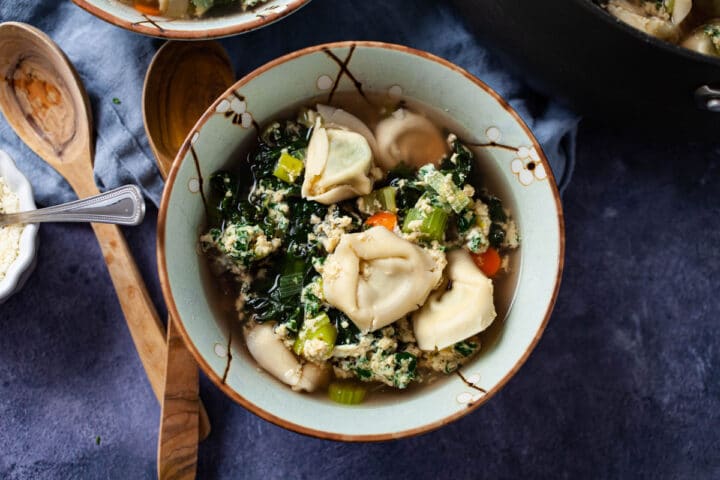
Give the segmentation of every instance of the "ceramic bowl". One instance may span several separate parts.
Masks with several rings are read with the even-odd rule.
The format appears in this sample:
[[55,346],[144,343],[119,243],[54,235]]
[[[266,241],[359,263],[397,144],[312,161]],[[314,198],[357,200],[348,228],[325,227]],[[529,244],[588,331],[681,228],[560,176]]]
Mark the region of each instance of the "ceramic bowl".
[[[467,414],[490,399],[516,373],[538,341],[548,321],[560,283],[564,254],[564,224],[558,192],[548,163],[538,143],[516,112],[485,84],[461,68],[433,55],[401,46],[370,42],[345,42],[307,48],[272,61],[239,81],[210,107],[187,138],[176,159],[164,190],[158,226],[158,261],[164,297],[172,314],[179,322],[181,333],[203,370],[223,392],[259,416],[291,430],[323,438],[351,441],[369,441],[399,438],[435,429]],[[335,404],[321,395],[297,394],[259,369],[246,352],[236,326],[229,326],[211,298],[217,288],[198,249],[198,237],[205,221],[204,194],[209,188],[210,174],[233,163],[261,125],[290,106],[317,98],[329,104],[337,93],[359,89],[385,96],[390,100],[413,99],[442,110],[467,132],[484,174],[497,186],[516,218],[523,243],[515,255],[512,284],[499,311],[496,336],[473,361],[440,381],[404,392],[373,395],[364,404],[351,407]]]
[[[19,254],[8,269],[4,277],[0,282],[0,304],[14,293],[20,290],[34,269],[35,265],[38,240],[37,239],[38,226],[34,224],[25,226],[20,237]],[[36,208],[33,197],[32,188],[25,176],[19,171],[11,157],[4,152],[0,150],[0,177],[4,178],[9,188],[19,197],[21,210],[32,210]]]
[[251,31],[272,23],[292,13],[311,1],[309,0],[272,0],[254,9],[244,12],[226,9],[218,13],[210,12],[202,18],[190,19],[176,19],[144,14],[117,0],[73,0],[73,2],[90,13],[112,24],[131,31],[159,38],[197,40],[231,36]]

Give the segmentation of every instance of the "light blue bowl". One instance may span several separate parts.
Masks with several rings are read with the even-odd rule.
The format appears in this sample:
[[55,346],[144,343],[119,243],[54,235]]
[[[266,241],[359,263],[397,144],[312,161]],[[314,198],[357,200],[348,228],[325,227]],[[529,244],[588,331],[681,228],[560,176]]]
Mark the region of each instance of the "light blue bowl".
[[[210,107],[187,138],[169,176],[162,201],[158,230],[158,263],[164,295],[170,311],[202,369],[223,392],[259,416],[288,429],[318,437],[350,441],[369,441],[399,438],[432,430],[463,416],[487,401],[518,371],[538,341],[550,317],[560,283],[564,254],[564,224],[558,192],[548,163],[536,139],[512,108],[486,85],[466,71],[438,57],[406,47],[372,42],[345,42],[308,48],[272,61],[241,79]],[[497,187],[512,210],[522,238],[522,246],[515,255],[514,272],[500,310],[498,337],[457,374],[410,391],[371,396],[369,401],[353,408],[335,404],[322,396],[297,394],[257,367],[244,348],[237,328],[230,328],[211,299],[214,284],[198,251],[198,237],[206,220],[202,194],[209,190],[208,180],[211,174],[231,163],[256,134],[255,125],[262,125],[287,107],[338,91],[355,91],[357,81],[365,91],[409,98],[441,109],[469,133],[482,171]]]

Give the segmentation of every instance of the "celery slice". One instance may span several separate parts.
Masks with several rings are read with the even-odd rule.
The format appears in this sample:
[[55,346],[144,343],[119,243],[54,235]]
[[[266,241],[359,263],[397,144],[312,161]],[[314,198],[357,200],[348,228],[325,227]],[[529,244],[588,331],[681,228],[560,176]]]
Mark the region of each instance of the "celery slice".
[[331,400],[337,403],[347,405],[354,405],[362,403],[364,400],[367,392],[366,388],[353,382],[341,382],[333,382],[329,385],[328,394]]
[[[416,230],[420,232],[424,238],[440,241],[443,240],[448,220],[448,214],[441,208],[435,207],[431,212],[427,214],[420,210],[414,208],[409,210],[405,218],[402,229],[406,234]],[[411,222],[422,221],[418,229],[411,228]]]
[[423,221],[422,230],[431,240],[436,240],[440,241],[443,240],[448,220],[448,214],[443,210],[439,208],[435,208]]
[[433,165],[427,165],[421,168],[419,172],[422,180],[437,193],[440,200],[448,204],[455,213],[460,213],[470,204],[470,200],[465,194],[451,179],[435,169]]
[[285,151],[283,151],[279,159],[276,167],[273,173],[274,176],[287,183],[293,184],[299,178],[303,171],[304,165],[302,161],[294,157]]
[[396,197],[396,187],[388,186],[374,191],[362,197],[365,206],[364,209],[368,214],[373,214],[380,211],[397,212]]
[[[304,355],[305,343],[310,340],[320,340],[328,346],[326,358],[329,358],[335,345],[337,334],[337,330],[326,313],[322,313],[313,319],[306,319],[293,345],[293,351],[298,355]],[[309,323],[312,325],[312,329],[308,328]]]
[[393,213],[397,212],[396,199],[396,188],[389,186],[377,190],[377,198],[380,203],[382,211],[388,211]]

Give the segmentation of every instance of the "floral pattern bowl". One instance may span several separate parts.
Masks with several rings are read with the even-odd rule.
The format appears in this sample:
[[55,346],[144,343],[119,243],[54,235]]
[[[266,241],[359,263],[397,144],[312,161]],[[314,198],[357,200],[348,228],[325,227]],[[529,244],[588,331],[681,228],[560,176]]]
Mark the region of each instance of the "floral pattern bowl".
[[[436,56],[401,46],[372,42],[345,42],[312,47],[284,56],[250,73],[214,102],[189,134],[175,161],[164,192],[158,225],[158,262],[163,292],[171,313],[179,322],[181,333],[205,373],[227,395],[261,417],[289,429],[323,438],[351,441],[388,440],[433,430],[471,412],[497,393],[518,370],[537,343],[549,319],[559,287],[564,257],[564,227],[559,195],[548,163],[536,139],[512,108],[490,88],[464,70]],[[496,321],[499,326],[496,338],[459,371],[433,383],[402,392],[374,396],[361,405],[350,407],[335,404],[321,395],[297,394],[257,367],[243,346],[239,326],[227,322],[213,299],[217,290],[197,245],[205,220],[204,193],[209,190],[208,179],[212,173],[228,165],[268,120],[292,106],[318,98],[330,104],[336,93],[357,90],[396,99],[410,99],[441,109],[474,138],[463,140],[472,146],[486,178],[492,179],[515,216],[523,242],[515,256],[512,286]]]
[[197,40],[226,37],[248,32],[263,27],[281,19],[307,4],[311,0],[272,0],[253,9],[243,12],[239,10],[224,9],[221,14],[211,13],[202,18],[192,19],[175,19],[141,13],[130,6],[117,0],[72,0],[79,6],[94,15],[112,24],[131,31],[159,38]]

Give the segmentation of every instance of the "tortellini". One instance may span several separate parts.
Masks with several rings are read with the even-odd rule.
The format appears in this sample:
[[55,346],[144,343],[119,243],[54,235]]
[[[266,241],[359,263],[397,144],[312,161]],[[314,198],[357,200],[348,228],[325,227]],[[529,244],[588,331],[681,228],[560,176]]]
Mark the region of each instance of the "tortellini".
[[322,118],[326,127],[331,128],[340,128],[358,133],[366,139],[373,153],[374,158],[378,158],[378,146],[375,136],[368,126],[357,117],[341,109],[326,105],[318,104],[316,107],[318,113]]
[[673,0],[672,6],[671,19],[673,23],[677,25],[681,23],[689,14],[692,8],[693,4],[692,0]]
[[343,200],[367,194],[372,191],[373,183],[370,173],[373,166],[373,154],[369,144],[365,137],[359,133],[339,128],[333,128],[323,123],[322,119],[318,118],[307,150],[305,170],[305,177],[301,192],[303,197],[327,205],[336,203]]
[[324,263],[322,277],[324,294],[327,302],[345,313],[362,332],[374,331],[392,323],[420,307],[434,288],[439,284],[446,261],[442,252],[435,256],[418,246],[396,235],[383,227],[374,227],[364,232],[352,234],[344,234],[335,250]]
[[327,366],[322,367],[312,363],[301,364],[297,358],[284,344],[281,338],[274,333],[274,323],[257,324],[245,329],[244,333],[248,349],[251,355],[262,368],[281,381],[296,391],[306,391],[311,392],[326,384],[329,380],[330,372]]
[[716,56],[720,56],[720,37],[708,33],[716,30],[720,31],[720,21],[717,20],[709,24],[701,26],[695,30],[682,42],[682,46],[705,55]]
[[441,350],[485,330],[497,318],[493,300],[493,283],[477,267],[466,250],[456,250],[447,254],[448,264],[449,290],[440,289],[432,294],[425,305],[413,315],[413,327],[419,349],[426,351]]
[[375,129],[375,136],[379,150],[377,163],[386,170],[391,170],[401,163],[414,167],[420,167],[426,164],[431,163],[438,166],[447,152],[447,144],[441,132],[430,120],[419,114],[411,112],[405,109],[398,109],[392,115],[378,123]]
[[608,11],[614,16],[625,23],[652,36],[675,43],[679,40],[681,31],[678,26],[669,19],[663,18],[650,14],[644,10],[643,6],[635,3],[629,0],[611,0],[607,5]]

